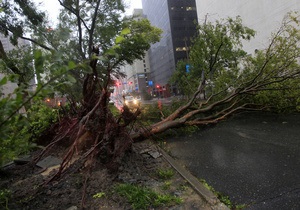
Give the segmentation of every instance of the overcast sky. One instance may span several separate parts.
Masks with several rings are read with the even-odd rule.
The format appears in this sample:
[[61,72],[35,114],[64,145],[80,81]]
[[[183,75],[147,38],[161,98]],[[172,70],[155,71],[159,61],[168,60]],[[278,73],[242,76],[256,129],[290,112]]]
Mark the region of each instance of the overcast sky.
[[[47,10],[50,16],[50,19],[54,21],[52,22],[55,22],[55,20],[58,15],[60,6],[57,0],[32,0],[37,3],[43,3],[41,4],[45,7],[43,9]],[[126,4],[130,6],[129,7],[126,11],[127,16],[128,15],[131,15],[133,10],[133,9],[138,8],[142,8],[142,5],[141,0],[125,0]]]

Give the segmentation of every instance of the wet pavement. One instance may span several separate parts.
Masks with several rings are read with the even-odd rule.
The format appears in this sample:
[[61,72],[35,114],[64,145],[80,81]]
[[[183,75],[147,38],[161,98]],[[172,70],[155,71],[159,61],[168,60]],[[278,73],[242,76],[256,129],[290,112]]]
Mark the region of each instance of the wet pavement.
[[282,116],[266,113],[249,113],[236,116],[214,126],[185,137],[175,137],[167,141],[167,145],[171,152],[172,156],[185,166],[194,175],[199,178],[204,179],[218,191],[229,196],[234,203],[248,205],[247,209],[266,209],[283,210],[300,209],[300,115],[295,114]]

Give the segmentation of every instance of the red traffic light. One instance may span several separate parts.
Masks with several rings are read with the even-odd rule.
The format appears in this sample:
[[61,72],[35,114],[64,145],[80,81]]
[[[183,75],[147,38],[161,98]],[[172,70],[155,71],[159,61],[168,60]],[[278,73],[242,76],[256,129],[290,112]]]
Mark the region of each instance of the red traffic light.
[[161,87],[159,85],[155,85],[157,86],[155,87],[159,89]]

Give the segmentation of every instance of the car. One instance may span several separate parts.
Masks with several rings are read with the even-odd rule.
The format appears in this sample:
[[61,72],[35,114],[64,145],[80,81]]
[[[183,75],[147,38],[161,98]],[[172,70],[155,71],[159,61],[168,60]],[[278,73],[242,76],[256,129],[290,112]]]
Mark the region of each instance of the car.
[[140,104],[140,100],[136,98],[135,98],[132,96],[125,96],[125,104],[128,106],[139,106]]

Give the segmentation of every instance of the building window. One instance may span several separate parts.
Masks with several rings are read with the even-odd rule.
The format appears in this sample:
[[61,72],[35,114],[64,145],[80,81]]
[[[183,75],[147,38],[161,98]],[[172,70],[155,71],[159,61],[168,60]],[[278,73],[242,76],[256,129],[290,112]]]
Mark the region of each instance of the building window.
[[197,9],[194,7],[186,7],[186,11],[195,11]]

